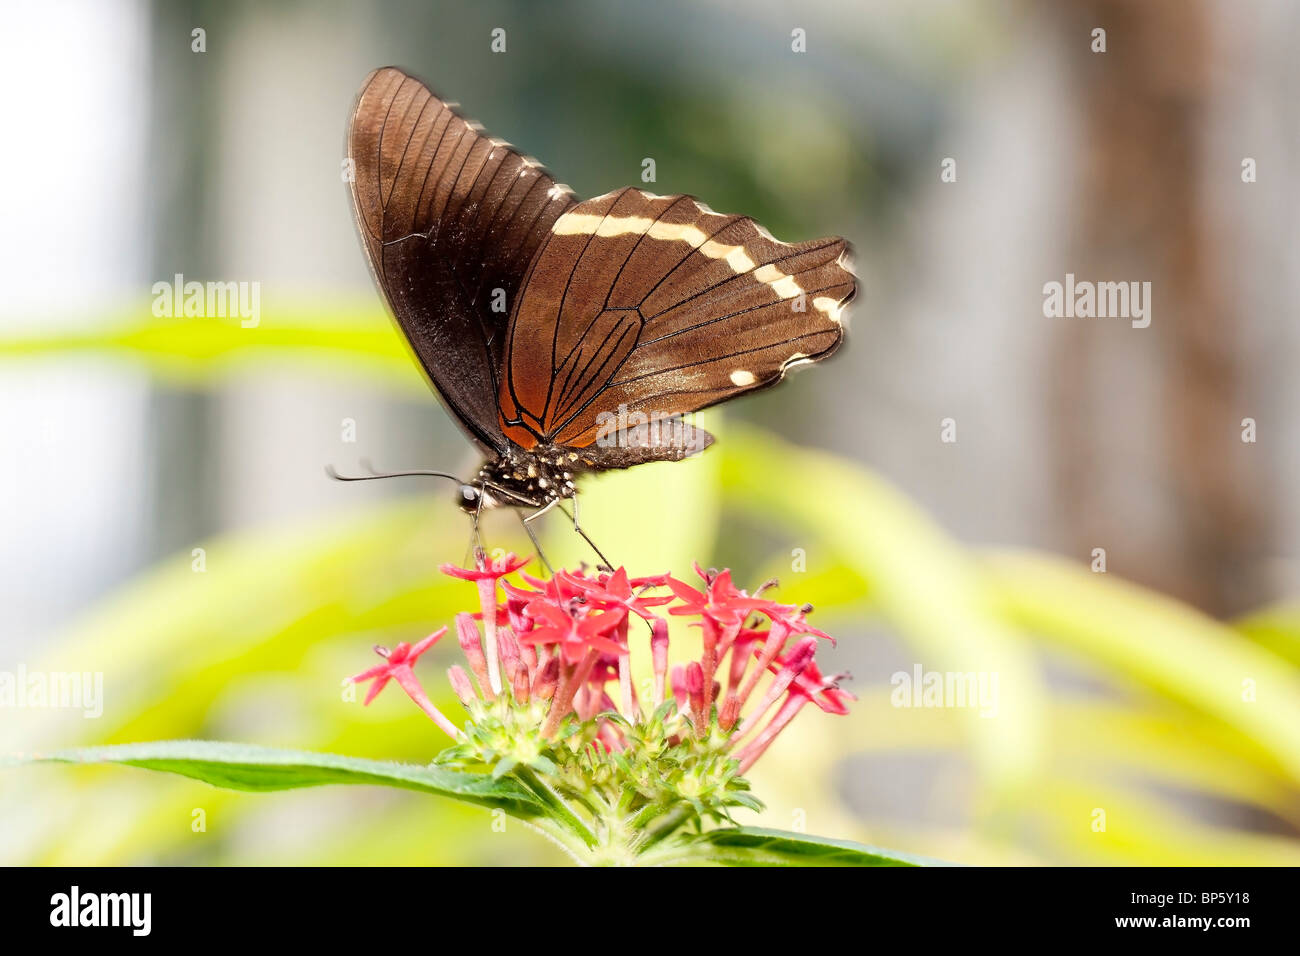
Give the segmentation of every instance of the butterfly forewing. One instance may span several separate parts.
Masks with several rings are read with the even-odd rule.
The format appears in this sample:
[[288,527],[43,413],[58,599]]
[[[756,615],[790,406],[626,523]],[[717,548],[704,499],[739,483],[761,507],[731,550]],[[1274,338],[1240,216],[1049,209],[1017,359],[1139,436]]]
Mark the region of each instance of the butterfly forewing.
[[348,143],[356,217],[372,270],[405,336],[437,391],[468,433],[482,446],[499,453],[508,446],[496,407],[509,311],[541,244],[549,238],[555,221],[577,201],[568,189],[558,184],[536,163],[466,120],[416,79],[393,67],[373,72],[364,85],[353,114]]
[[[855,289],[843,239],[834,238],[792,245],[779,242],[749,218],[717,214],[688,196],[658,196],[630,188],[580,203],[538,165],[461,116],[419,81],[395,68],[384,68],[367,78],[348,131],[356,216],[372,269],[405,336],[438,392],[468,433],[496,458],[546,445],[582,449],[587,468],[618,467],[683,456],[708,444],[710,435],[681,422],[665,430],[646,424],[687,413],[777,382],[791,366],[826,358],[843,339],[842,314]],[[600,441],[613,415],[623,433],[615,448]]]
[[526,449],[544,442],[584,449],[597,441],[610,416],[634,414],[653,420],[694,411],[778,381],[790,367],[828,357],[843,339],[843,309],[855,293],[855,280],[845,263],[847,243],[836,237],[791,245],[777,241],[749,218],[716,213],[687,196],[656,196],[634,188],[576,204],[555,221],[529,272],[510,319],[504,377],[500,387],[501,425],[506,436]]

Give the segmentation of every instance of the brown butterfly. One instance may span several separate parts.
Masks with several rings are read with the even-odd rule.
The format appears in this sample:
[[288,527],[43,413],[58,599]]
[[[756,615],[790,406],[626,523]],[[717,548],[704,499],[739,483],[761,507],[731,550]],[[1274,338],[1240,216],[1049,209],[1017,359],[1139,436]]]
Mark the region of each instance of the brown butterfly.
[[657,196],[632,186],[581,202],[536,162],[464,118],[417,79],[391,66],[366,78],[347,135],[356,220],[373,274],[410,346],[444,403],[487,457],[474,479],[459,484],[459,504],[474,516],[500,504],[533,511],[526,521],[572,497],[577,528],[576,481],[587,473],[685,457],[707,447],[714,439],[679,416],[779,382],[790,367],[825,359],[842,342],[844,309],[856,292],[843,238],[827,238],[793,245],[779,242],[749,217],[718,214],[687,195]]

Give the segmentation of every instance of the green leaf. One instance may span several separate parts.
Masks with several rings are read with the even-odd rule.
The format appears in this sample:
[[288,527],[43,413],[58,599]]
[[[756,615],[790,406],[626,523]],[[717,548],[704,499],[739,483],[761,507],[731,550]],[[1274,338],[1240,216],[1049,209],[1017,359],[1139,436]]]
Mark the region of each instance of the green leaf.
[[6,763],[64,762],[69,763],[115,763],[174,773],[228,789],[251,791],[285,790],[336,783],[381,785],[430,793],[484,806],[503,808],[518,816],[534,816],[544,812],[539,802],[514,780],[493,780],[485,775],[459,772],[442,768],[226,742],[178,740],[67,750],[10,759]]
[[709,861],[729,866],[846,866],[860,867],[945,865],[916,856],[848,841],[817,837],[786,831],[755,827],[712,829],[689,843],[691,847],[707,846]]
[[78,321],[45,323],[35,330],[0,334],[0,361],[47,356],[60,358],[86,354],[137,361],[161,380],[189,387],[200,386],[260,362],[294,362],[328,371],[361,374],[386,387],[421,395],[426,388],[402,338],[374,296],[357,297],[346,294],[313,300],[267,290],[258,326],[245,329],[238,317],[153,318],[149,302],[123,303],[119,308],[108,307],[94,324]]
[[1255,611],[1234,623],[1236,629],[1263,647],[1284,658],[1294,665],[1300,666],[1300,602],[1290,600]]
[[[992,594],[1000,600],[1005,614],[1050,641],[1106,663],[1112,673],[1133,678],[1163,695],[1213,717],[1269,751],[1295,782],[1300,780],[1300,674],[1282,658],[1243,639],[1230,628],[1177,601],[1118,578],[1096,574],[1069,562],[1035,555],[1006,552],[989,556],[986,562]],[[1253,699],[1244,693],[1246,683],[1256,690]]]

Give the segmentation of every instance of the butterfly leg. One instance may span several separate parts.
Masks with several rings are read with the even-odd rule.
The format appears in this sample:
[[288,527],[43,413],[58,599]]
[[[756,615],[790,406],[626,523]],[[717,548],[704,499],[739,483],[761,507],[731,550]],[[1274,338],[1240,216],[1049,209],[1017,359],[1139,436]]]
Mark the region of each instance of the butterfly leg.
[[579,523],[579,512],[578,497],[575,493],[573,497],[573,511],[571,515],[560,506],[560,510],[570,517],[575,531],[582,537],[593,550],[603,564],[604,569],[612,573],[614,569],[613,564],[605,556],[587,533],[582,528]]
[[554,576],[554,570],[547,558],[531,525],[533,520],[543,515],[558,503],[556,499],[525,517],[521,511],[516,511],[520,518],[522,524],[529,537],[540,560],[550,574]]

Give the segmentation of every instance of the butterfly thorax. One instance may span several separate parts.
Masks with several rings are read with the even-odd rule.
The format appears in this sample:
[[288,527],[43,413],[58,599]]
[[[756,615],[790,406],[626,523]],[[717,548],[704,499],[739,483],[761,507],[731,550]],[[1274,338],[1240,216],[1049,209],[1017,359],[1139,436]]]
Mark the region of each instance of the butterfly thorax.
[[580,474],[587,469],[576,451],[556,445],[540,445],[528,450],[513,447],[497,458],[486,460],[471,483],[483,493],[483,509],[500,506],[541,508],[556,500],[574,497],[576,493],[575,483]]

